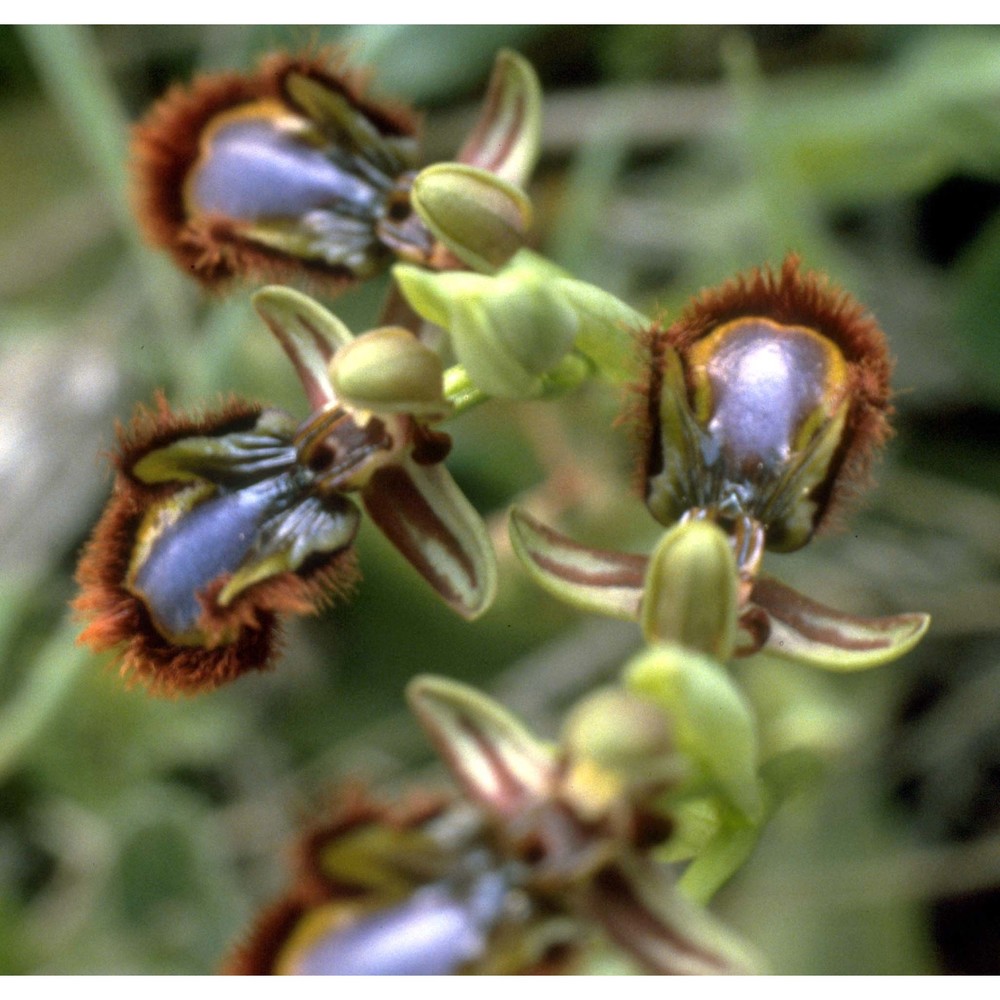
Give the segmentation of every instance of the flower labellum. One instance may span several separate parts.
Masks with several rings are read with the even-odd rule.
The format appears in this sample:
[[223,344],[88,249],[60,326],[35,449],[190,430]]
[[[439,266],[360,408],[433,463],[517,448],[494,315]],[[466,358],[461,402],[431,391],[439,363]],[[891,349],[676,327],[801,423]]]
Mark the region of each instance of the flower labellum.
[[683,517],[709,517],[731,530],[740,566],[753,574],[764,545],[780,552],[801,548],[818,528],[829,523],[839,501],[865,478],[875,452],[888,436],[890,361],[883,333],[859,303],[814,272],[800,273],[798,257],[789,254],[778,274],[764,268],[703,293],[666,331],[655,327],[645,335],[646,356],[642,398],[640,471],[647,505],[657,520],[669,525]]
[[80,639],[96,650],[124,647],[122,673],[134,674],[158,694],[189,693],[213,688],[246,672],[269,666],[274,656],[278,614],[313,612],[330,598],[349,591],[358,577],[352,547],[360,514],[350,502],[338,496],[321,497],[308,489],[305,472],[295,464],[294,419],[238,401],[198,420],[173,414],[160,396],[155,410],[140,408],[131,424],[119,433],[114,494],[83,555],[77,574],[82,589],[74,607],[90,621]]
[[486,842],[482,817],[469,807],[424,792],[393,806],[379,804],[357,789],[344,795],[333,818],[300,839],[295,883],[285,897],[265,911],[247,938],[225,962],[222,972],[239,975],[423,975],[531,973],[565,971],[575,953],[567,934],[571,925],[544,905],[533,903],[517,885],[512,871]]
[[225,73],[201,77],[189,88],[174,86],[135,129],[133,140],[137,206],[149,240],[171,251],[181,267],[210,287],[239,274],[285,275],[303,270],[335,287],[377,273],[397,250],[408,259],[422,259],[428,246],[421,226],[410,224],[408,188],[416,162],[416,119],[403,105],[377,103],[363,96],[361,75],[345,70],[342,57],[276,54],[264,59],[253,75]]
[[[814,272],[800,272],[798,257],[789,255],[777,273],[765,267],[701,294],[667,330],[655,325],[642,336],[644,371],[635,408],[640,441],[639,478],[646,505],[656,519],[671,529],[651,557],[592,548],[567,538],[520,510],[511,512],[511,538],[515,551],[533,578],[557,596],[581,608],[641,622],[649,642],[671,641],[723,659],[761,652],[838,671],[865,669],[891,660],[911,649],[928,629],[929,616],[917,612],[872,619],[831,610],[758,571],[765,548],[787,553],[805,545],[816,531],[835,521],[843,501],[864,484],[877,450],[889,435],[890,362],[884,335],[862,306]],[[690,530],[703,522],[721,530],[734,559],[724,559],[718,534]],[[734,623],[747,641],[734,643]]]

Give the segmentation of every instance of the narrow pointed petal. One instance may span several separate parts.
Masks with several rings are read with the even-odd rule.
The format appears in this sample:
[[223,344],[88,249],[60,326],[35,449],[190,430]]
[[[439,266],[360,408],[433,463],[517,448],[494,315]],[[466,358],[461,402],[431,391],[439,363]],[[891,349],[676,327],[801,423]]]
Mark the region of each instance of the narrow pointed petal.
[[255,293],[252,299],[255,308],[279,342],[294,366],[311,408],[318,411],[336,400],[327,371],[329,363],[337,349],[350,343],[353,339],[352,334],[342,322],[308,296],[281,286],[269,286]]
[[542,102],[540,85],[531,64],[513,51],[503,50],[497,57],[481,116],[456,157],[458,161],[487,170],[513,183],[523,186],[533,170],[540,148]]
[[471,798],[488,809],[505,816],[515,816],[548,795],[555,777],[556,765],[552,753],[501,706],[471,687],[439,677],[425,675],[414,679],[407,688],[407,698],[421,725],[449,768]]
[[649,328],[649,319],[606,291],[583,281],[562,276],[557,278],[558,287],[578,316],[580,326],[575,345],[578,350],[590,359],[604,377],[619,383],[629,382],[635,378],[635,346],[637,332]]
[[881,665],[902,656],[917,644],[929,627],[931,616],[921,613],[909,613],[892,616],[870,618],[854,616],[827,608],[772,578],[760,576],[751,592],[751,604],[765,612],[762,652],[835,671],[853,671]]
[[666,975],[744,975],[760,971],[760,963],[747,945],[737,938],[706,911],[690,903],[681,896],[671,875],[663,866],[644,858],[625,856],[596,875],[586,894],[584,905],[614,941],[652,973]]
[[251,429],[217,436],[207,435],[183,437],[163,447],[151,451],[138,460],[132,468],[132,474],[147,484],[192,481],[202,479],[234,486],[244,480],[253,481],[282,472],[295,462],[295,448],[290,444],[297,423],[286,414],[276,410],[263,411]]
[[486,610],[494,598],[497,584],[496,557],[482,520],[442,465],[420,465],[408,458],[397,464],[387,465],[376,471],[361,494],[365,508],[375,523],[400,552],[454,610],[467,619],[474,619]]
[[417,159],[417,143],[411,135],[384,135],[371,121],[357,110],[346,97],[302,73],[290,73],[285,82],[288,95],[333,142],[356,156],[362,156],[390,176],[399,172],[401,165],[412,165]]
[[551,529],[518,508],[513,508],[510,519],[510,536],[515,551],[528,573],[539,585],[561,599],[584,610],[596,612],[627,620],[638,620],[648,559],[643,556],[596,549],[581,545]]

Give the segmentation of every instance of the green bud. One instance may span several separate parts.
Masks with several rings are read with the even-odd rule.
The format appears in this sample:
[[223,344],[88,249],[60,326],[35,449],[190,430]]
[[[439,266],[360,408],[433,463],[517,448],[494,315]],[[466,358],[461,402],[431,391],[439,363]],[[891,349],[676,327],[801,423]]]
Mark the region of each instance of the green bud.
[[665,534],[652,554],[646,576],[640,622],[649,643],[672,642],[723,660],[730,659],[735,646],[738,612],[738,576],[735,558],[726,535],[717,525],[707,521],[690,521],[675,526]]
[[730,803],[748,818],[757,817],[761,807],[757,776],[757,732],[751,709],[724,667],[712,659],[676,645],[660,645],[634,658],[625,668],[625,684],[630,691],[651,700],[670,715],[674,728],[676,745],[699,770],[701,779],[709,788],[723,794]]
[[336,353],[329,363],[329,377],[338,400],[354,409],[390,413],[408,413],[428,418],[441,417],[447,414],[449,408],[442,395],[443,366],[440,357],[403,327],[384,327],[362,334]]
[[632,784],[637,777],[644,783],[670,781],[678,777],[680,762],[675,747],[669,718],[658,706],[623,689],[610,687],[592,693],[574,707],[565,723],[562,742],[574,759],[590,759],[600,767],[614,772]]
[[431,233],[456,256],[475,270],[490,273],[503,266],[523,246],[532,218],[531,202],[520,189],[493,174],[475,167],[456,163],[441,163],[423,170],[414,180],[411,194],[412,204]]
[[556,366],[571,348],[580,325],[576,313],[547,275],[548,271],[535,265],[536,257],[523,253],[495,277],[458,273],[431,274],[412,267],[399,266],[393,271],[407,300],[422,317],[449,330],[455,354],[473,383],[488,395],[517,399],[536,398],[545,391],[545,375]]

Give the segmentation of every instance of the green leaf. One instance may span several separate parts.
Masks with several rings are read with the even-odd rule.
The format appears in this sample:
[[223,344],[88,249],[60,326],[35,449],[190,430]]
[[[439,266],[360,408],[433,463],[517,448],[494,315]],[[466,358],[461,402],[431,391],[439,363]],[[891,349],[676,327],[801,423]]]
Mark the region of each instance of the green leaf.
[[581,609],[633,621],[638,620],[648,559],[643,556],[596,549],[581,545],[551,529],[518,508],[512,508],[509,527],[512,545],[523,566],[537,583],[557,597]]

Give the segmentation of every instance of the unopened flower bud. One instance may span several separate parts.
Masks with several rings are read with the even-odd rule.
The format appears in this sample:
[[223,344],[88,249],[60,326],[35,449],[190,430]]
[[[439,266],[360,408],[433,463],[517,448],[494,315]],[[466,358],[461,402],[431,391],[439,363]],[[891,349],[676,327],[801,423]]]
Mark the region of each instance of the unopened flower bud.
[[738,581],[736,561],[728,539],[722,530],[709,521],[687,521],[669,530],[652,553],[647,571],[641,609],[641,622],[646,639],[651,643],[672,642],[723,660],[729,659],[735,646],[738,614]]
[[439,355],[402,327],[385,327],[362,334],[334,355],[329,366],[330,382],[337,397],[345,406],[364,411],[410,413],[429,419],[439,419],[448,413],[448,405],[442,394],[442,365]]
[[424,169],[414,180],[411,194],[413,205],[429,230],[457,257],[476,270],[489,273],[503,266],[524,244],[532,216],[531,203],[520,189],[484,170],[456,163],[443,163]]

